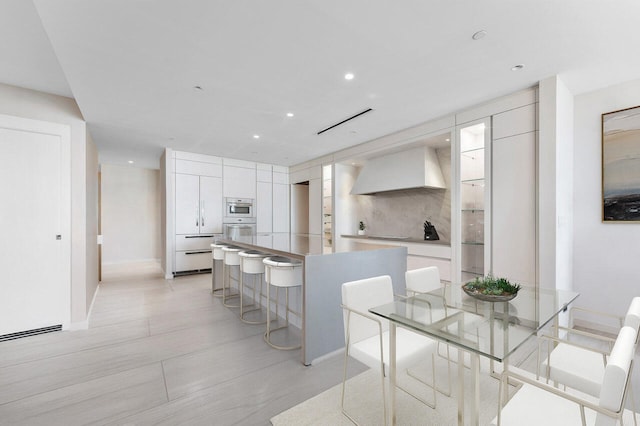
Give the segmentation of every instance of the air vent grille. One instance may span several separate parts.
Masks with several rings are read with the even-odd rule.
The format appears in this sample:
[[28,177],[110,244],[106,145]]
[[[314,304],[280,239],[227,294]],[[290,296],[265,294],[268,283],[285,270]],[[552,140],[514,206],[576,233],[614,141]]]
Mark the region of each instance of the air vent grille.
[[373,111],[372,108],[369,108],[352,116],[343,120],[324,129],[317,132],[317,136],[325,132],[343,124],[367,113]]
[[0,335],[0,342],[5,341],[13,340],[30,336],[60,331],[62,330],[62,325],[56,325],[52,326],[18,332],[2,335]]

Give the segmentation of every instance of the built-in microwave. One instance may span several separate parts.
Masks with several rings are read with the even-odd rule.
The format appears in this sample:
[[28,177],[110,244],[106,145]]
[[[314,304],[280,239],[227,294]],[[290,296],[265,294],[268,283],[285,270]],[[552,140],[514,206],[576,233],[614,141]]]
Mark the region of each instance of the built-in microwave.
[[255,217],[254,204],[254,199],[226,198],[225,198],[225,218],[246,218]]

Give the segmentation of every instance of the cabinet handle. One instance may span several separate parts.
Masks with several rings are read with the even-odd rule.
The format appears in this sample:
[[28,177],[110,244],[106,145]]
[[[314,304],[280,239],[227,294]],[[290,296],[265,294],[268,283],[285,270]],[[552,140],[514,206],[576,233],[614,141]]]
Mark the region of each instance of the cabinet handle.
[[185,252],[185,256],[186,255],[200,254],[211,253],[211,250],[207,250],[205,251],[199,251],[189,252]]
[[196,202],[196,225],[194,226],[198,227],[199,225],[199,202]]
[[187,239],[192,238],[211,238],[214,236],[212,235],[191,235],[183,237]]
[[205,215],[205,210],[204,201],[202,201],[201,206],[201,226],[204,227],[205,225],[204,219]]

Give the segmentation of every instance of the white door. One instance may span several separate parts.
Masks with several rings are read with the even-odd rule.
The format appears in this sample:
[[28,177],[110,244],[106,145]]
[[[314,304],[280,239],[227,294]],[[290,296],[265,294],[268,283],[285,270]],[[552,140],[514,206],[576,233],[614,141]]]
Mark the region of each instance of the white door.
[[176,234],[198,234],[200,225],[199,182],[199,176],[183,174],[175,174],[175,211],[176,215],[175,220]]
[[0,248],[0,335],[57,325],[68,328],[70,321],[70,229],[69,130],[67,126],[0,115],[0,224],[1,241]]
[[200,176],[200,233],[208,234],[213,233],[222,233],[222,217],[223,209],[222,202],[222,179],[214,177]]

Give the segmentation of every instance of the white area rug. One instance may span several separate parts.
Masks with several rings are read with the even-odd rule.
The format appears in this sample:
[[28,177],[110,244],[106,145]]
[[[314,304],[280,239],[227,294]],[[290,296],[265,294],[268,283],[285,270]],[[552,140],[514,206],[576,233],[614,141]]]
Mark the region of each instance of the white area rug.
[[[452,362],[452,387],[451,398],[436,392],[437,405],[435,410],[421,403],[400,389],[397,390],[397,425],[457,425],[457,365]],[[341,425],[349,426],[353,424],[341,413],[341,384],[340,384],[272,418],[271,422],[274,426],[305,425]],[[369,370],[347,381],[346,400],[346,411],[362,425],[384,425],[380,375],[377,371]],[[480,376],[480,425],[487,425],[497,415],[499,381],[483,371]],[[429,401],[433,398],[431,389],[402,373],[399,378],[399,383]],[[437,371],[436,375],[438,387],[447,387],[447,375],[446,362],[441,358],[436,361]],[[465,402],[467,413],[471,402],[470,377],[469,369],[465,369]],[[421,367],[413,373],[425,378],[430,377],[429,369]],[[514,393],[514,388],[510,386],[510,393]]]

